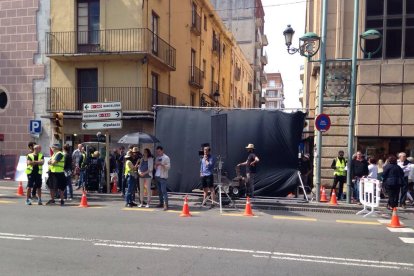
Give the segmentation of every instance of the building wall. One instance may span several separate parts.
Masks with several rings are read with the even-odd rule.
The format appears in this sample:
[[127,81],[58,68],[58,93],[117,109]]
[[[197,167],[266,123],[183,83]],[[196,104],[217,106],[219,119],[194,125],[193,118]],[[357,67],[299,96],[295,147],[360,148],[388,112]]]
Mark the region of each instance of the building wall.
[[[362,140],[379,140],[378,144],[384,144],[386,153],[393,153],[405,149],[401,148],[388,146],[391,138],[410,141],[414,140],[414,122],[411,115],[414,111],[414,102],[412,97],[414,76],[413,71],[414,61],[409,59],[380,59],[366,59],[358,61],[358,70],[356,104],[355,133],[355,151],[361,149],[365,152],[367,145],[358,142]],[[327,45],[327,59],[350,58],[352,52],[353,20],[353,1],[337,0],[328,0]],[[338,150],[346,150],[348,138],[349,107],[342,106],[325,106],[323,112],[331,116],[332,125],[330,130],[323,135],[322,159],[322,184],[330,186],[333,173],[330,164],[332,160],[337,154]],[[309,63],[305,65],[304,92],[304,108],[309,103],[310,113],[310,118],[317,108],[318,98],[319,64],[315,63]],[[321,0],[307,3],[307,23],[306,30],[320,33]],[[359,14],[359,34],[366,30],[365,25],[365,7],[366,1],[360,1]],[[362,59],[363,55],[358,46],[358,58]],[[377,144],[372,144],[368,146],[375,148]],[[319,59],[319,54],[313,58]],[[314,125],[313,121],[309,124]]]
[[16,1],[7,1],[5,0],[0,2],[0,88],[6,92],[8,96],[8,104],[5,109],[0,110],[0,134],[4,134],[4,141],[0,143],[0,154],[24,155],[27,151],[27,142],[33,139],[29,136],[29,120],[34,119],[33,81],[44,77],[44,66],[40,64],[35,64],[34,56],[39,50],[38,38],[36,31],[36,26],[37,12],[39,8],[39,1],[28,0]]

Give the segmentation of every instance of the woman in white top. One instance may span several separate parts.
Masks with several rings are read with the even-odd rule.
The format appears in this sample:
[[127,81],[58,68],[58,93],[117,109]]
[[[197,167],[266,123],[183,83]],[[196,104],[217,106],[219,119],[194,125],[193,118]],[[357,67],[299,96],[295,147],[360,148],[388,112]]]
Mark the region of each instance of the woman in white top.
[[140,199],[140,203],[138,207],[143,207],[144,199],[144,187],[146,188],[147,196],[147,203],[144,207],[149,208],[149,206],[151,198],[151,183],[153,175],[153,165],[154,163],[153,158],[151,152],[147,147],[144,151],[143,157],[139,166],[138,173],[140,177],[139,178],[139,182],[140,188],[139,193]]
[[369,164],[368,169],[369,172],[368,177],[375,179],[377,179],[378,175],[378,171],[377,162],[375,158],[369,158],[368,161]]

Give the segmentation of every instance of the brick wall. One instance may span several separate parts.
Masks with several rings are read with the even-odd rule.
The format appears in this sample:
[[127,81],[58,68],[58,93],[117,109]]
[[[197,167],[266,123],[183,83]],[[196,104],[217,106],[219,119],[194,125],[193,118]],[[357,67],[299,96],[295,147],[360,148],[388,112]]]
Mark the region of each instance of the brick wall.
[[38,45],[36,29],[36,16],[39,5],[39,0],[0,0],[0,87],[6,90],[9,96],[9,105],[4,112],[0,111],[0,134],[4,134],[4,142],[0,142],[0,154],[14,154],[21,155],[27,153],[27,143],[32,139],[28,133],[28,128],[29,120],[33,118],[33,80],[43,78],[44,70],[44,65],[34,65],[34,56],[38,51]]

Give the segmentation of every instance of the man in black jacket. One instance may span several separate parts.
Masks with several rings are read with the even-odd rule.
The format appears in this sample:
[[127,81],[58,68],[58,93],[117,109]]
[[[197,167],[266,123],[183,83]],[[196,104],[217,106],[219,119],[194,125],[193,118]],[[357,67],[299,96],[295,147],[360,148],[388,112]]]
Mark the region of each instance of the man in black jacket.
[[355,158],[351,162],[350,170],[351,172],[352,179],[355,180],[353,190],[353,197],[358,203],[359,199],[359,184],[360,178],[365,177],[369,174],[368,167],[368,163],[364,158],[361,152],[359,151],[358,151]]

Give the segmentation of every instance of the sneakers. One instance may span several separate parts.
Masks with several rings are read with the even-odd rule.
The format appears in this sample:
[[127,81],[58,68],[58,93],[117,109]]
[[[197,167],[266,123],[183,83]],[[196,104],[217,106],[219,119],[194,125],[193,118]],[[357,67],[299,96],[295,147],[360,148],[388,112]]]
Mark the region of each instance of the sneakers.
[[126,205],[125,203],[125,207],[132,208],[133,208],[133,205],[131,203],[127,203]]
[[163,210],[166,211],[168,210],[168,204],[164,203],[163,208],[164,206]]
[[137,206],[139,205],[134,202],[130,202],[132,203],[128,203],[132,206]]
[[148,203],[147,205],[146,203],[145,208],[149,208],[150,207]]
[[55,204],[55,200],[52,199],[50,200],[45,204],[48,205]]
[[38,205],[43,205],[42,201],[40,200],[38,200]]
[[31,200],[29,199],[26,200],[26,205],[32,205]]
[[62,198],[60,201],[60,205],[63,206],[64,206],[64,200]]
[[138,207],[138,208],[142,208],[143,206],[143,204],[139,204]]

